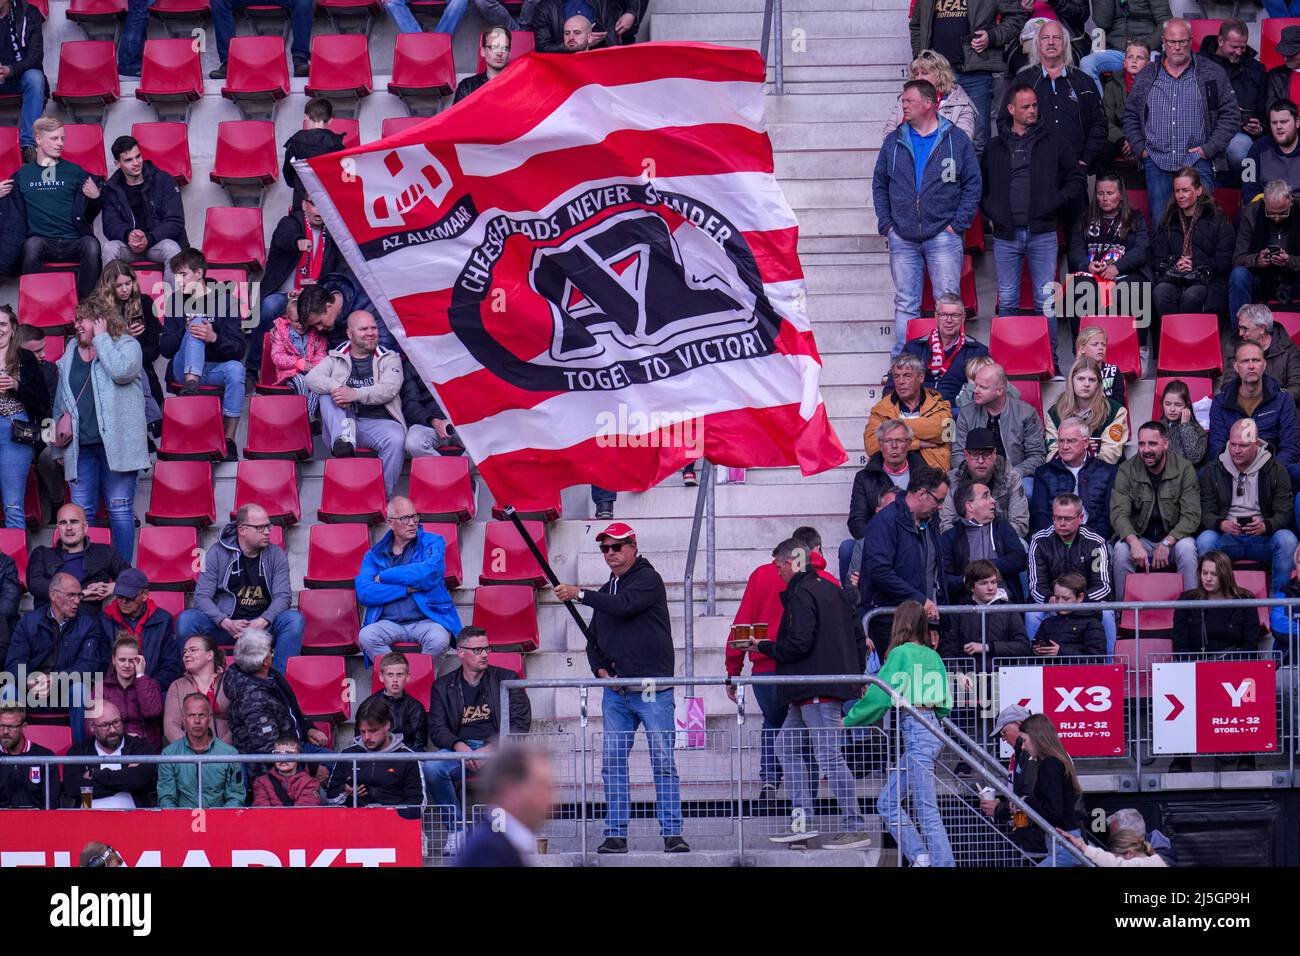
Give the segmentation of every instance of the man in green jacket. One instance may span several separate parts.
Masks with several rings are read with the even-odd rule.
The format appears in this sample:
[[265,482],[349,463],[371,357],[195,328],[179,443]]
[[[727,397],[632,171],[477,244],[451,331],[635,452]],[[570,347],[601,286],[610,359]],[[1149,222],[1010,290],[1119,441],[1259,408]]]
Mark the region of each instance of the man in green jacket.
[[1129,459],[1118,467],[1110,502],[1110,514],[1115,544],[1115,600],[1124,600],[1125,579],[1135,571],[1167,571],[1175,565],[1182,578],[1184,591],[1197,587],[1198,564],[1195,537],[1200,527],[1202,516],[1199,485],[1193,466],[1171,450],[1168,431],[1163,421],[1149,421],[1138,429],[1138,456]]
[[[157,785],[160,808],[239,808],[244,806],[246,793],[241,763],[204,764],[202,777],[203,783],[202,802],[199,801],[197,764],[160,764]],[[232,746],[214,737],[211,731],[212,712],[208,698],[200,693],[191,693],[183,700],[183,721],[186,734],[162,750],[164,755],[197,755],[214,754],[238,756],[238,751]]]
[[915,0],[909,24],[913,57],[930,48],[944,55],[953,67],[957,82],[973,101],[978,114],[974,140],[975,151],[981,154],[988,137],[994,76],[1005,71],[1005,52],[1019,43],[1020,32],[1029,16],[1018,0]]

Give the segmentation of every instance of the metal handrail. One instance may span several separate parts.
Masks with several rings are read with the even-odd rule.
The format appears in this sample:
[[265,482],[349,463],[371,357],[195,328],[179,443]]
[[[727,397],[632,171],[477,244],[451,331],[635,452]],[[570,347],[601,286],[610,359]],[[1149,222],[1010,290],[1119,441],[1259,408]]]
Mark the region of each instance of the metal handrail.
[[766,0],[760,51],[766,65],[769,47],[774,33],[776,41],[772,59],[774,70],[775,95],[784,95],[783,57],[784,53],[783,20],[782,0]]

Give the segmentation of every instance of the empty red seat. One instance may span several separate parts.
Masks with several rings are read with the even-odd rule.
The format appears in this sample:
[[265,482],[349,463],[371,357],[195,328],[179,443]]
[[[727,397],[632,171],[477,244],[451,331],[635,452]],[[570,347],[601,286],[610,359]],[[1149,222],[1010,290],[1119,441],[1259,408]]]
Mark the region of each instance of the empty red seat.
[[[23,731],[25,737],[32,742],[48,749],[57,757],[65,757],[72,743],[71,726],[64,724],[53,724],[28,722]],[[59,791],[57,778],[50,782],[51,806],[58,808]]]
[[15,561],[20,584],[26,590],[26,573],[28,562],[27,533],[25,529],[17,528],[0,528],[0,551]]
[[124,21],[127,13],[127,0],[71,0],[66,13],[67,19],[83,25],[107,23],[118,23]]
[[1091,315],[1082,317],[1079,321],[1080,327],[1096,326],[1105,330],[1107,334],[1107,344],[1106,361],[1117,365],[1121,373],[1130,378],[1139,378],[1142,373],[1142,367],[1137,330],[1137,320],[1134,316],[1120,315]]
[[344,658],[336,656],[295,656],[288,659],[285,676],[294,692],[303,716],[345,720],[351,716],[351,700]]
[[210,13],[210,0],[154,0],[150,7],[150,13],[164,21],[183,21],[206,20]]
[[259,273],[265,266],[266,256],[261,210],[256,208],[214,207],[206,211],[202,250],[210,265],[240,267]]
[[[212,466],[209,460],[158,460],[152,473],[150,502],[146,517],[147,522],[154,525],[190,525],[201,528],[211,526],[216,520]],[[213,401],[210,399],[192,399],[189,401]],[[169,406],[174,399],[164,403]]]
[[[1179,573],[1141,572],[1129,574],[1125,579],[1125,592],[1122,599],[1126,603],[1166,601],[1177,600],[1183,590],[1182,577]],[[1142,611],[1139,620],[1138,612],[1132,608],[1125,608],[1122,613],[1119,627],[1131,633],[1140,622],[1143,641],[1148,631],[1171,631],[1173,627],[1174,609],[1151,609]]]
[[971,225],[963,236],[963,242],[964,250],[968,253],[983,253],[985,249],[985,232],[982,214],[977,210]]
[[1260,54],[1259,59],[1265,70],[1284,64],[1284,59],[1277,51],[1277,45],[1280,40],[1282,31],[1288,26],[1300,26],[1300,18],[1292,18],[1266,17],[1260,21]]
[[97,124],[66,124],[64,128],[65,136],[65,144],[62,158],[75,163],[88,173],[102,178],[107,176],[107,167],[103,127]]
[[[562,515],[561,496],[559,491],[554,491],[537,500],[527,500],[514,503],[515,511],[521,519],[548,522],[556,521]],[[497,520],[506,520],[505,505],[500,503],[494,503],[491,510],[493,518]]]
[[47,333],[64,333],[71,330],[77,301],[75,274],[66,272],[51,272],[25,275],[19,279],[18,313],[20,323],[44,329]]
[[360,524],[325,525],[317,524],[310,527],[307,567],[303,582],[310,588],[352,588],[365,554],[371,546],[368,528]]
[[1034,379],[1023,379],[1015,382],[1014,386],[1019,392],[1019,397],[1037,411],[1041,420],[1044,416],[1044,412],[1041,388],[1041,382]]
[[56,101],[78,113],[77,107],[105,108],[120,97],[120,88],[116,59],[116,44],[112,41],[89,40],[66,42],[59,45],[59,64],[57,84],[52,94]]
[[305,90],[309,96],[342,97],[366,97],[373,91],[373,83],[367,36],[352,34],[314,35],[311,45],[310,70]]
[[456,588],[460,586],[463,580],[462,562],[458,536],[458,525],[454,523],[423,523],[422,527],[424,531],[438,535],[443,538],[445,545],[444,579],[448,588]]
[[[410,116],[404,117],[393,117],[385,118],[381,124],[381,136],[385,138],[415,126],[426,121],[430,117]],[[14,130],[14,152],[17,153],[17,131]]]
[[138,284],[142,294],[152,298],[158,315],[164,315],[167,305],[167,297],[172,290],[163,280],[163,273],[155,265],[151,264],[152,268],[145,268],[141,266],[134,267]]
[[1195,372],[1210,372],[1216,374],[1222,372],[1222,349],[1217,316],[1212,313],[1184,313],[1163,315],[1157,354],[1159,371],[1168,373]]
[[[429,654],[407,652],[406,656],[410,673],[405,689],[406,693],[420,702],[426,709],[430,706],[432,686],[436,678],[434,658]],[[376,694],[382,687],[381,675],[378,661],[374,661],[371,692]]]
[[303,651],[307,653],[330,654],[353,654],[359,652],[359,612],[355,592],[347,589],[335,588],[301,591],[298,595],[298,609],[305,621]]
[[199,50],[191,38],[147,40],[144,46],[141,79],[135,93],[136,97],[157,109],[160,104],[187,104],[195,102],[203,95],[204,83]]
[[243,320],[251,317],[251,310],[248,273],[244,268],[233,268],[211,267],[206,272],[208,288],[218,296],[217,301],[220,307],[230,312],[237,312]]
[[[963,303],[967,310],[968,317],[972,317],[978,314],[978,299],[972,259],[971,255],[964,255],[961,270],[959,284],[959,290]],[[933,313],[934,309],[934,296],[931,287],[928,271],[923,284],[921,311]]]
[[[535,36],[531,30],[513,30],[511,34],[511,48],[508,63],[512,63],[535,50]],[[481,39],[477,51],[477,61],[476,72],[482,73],[486,68],[486,62],[482,53],[482,44]]]
[[411,459],[409,496],[423,520],[447,520],[461,522],[469,521],[475,514],[475,492],[470,478],[469,461],[463,457],[424,456]]
[[326,523],[357,522],[376,524],[384,520],[387,504],[387,498],[381,463],[377,458],[345,458],[326,461],[318,519]]
[[1276,323],[1281,326],[1296,344],[1300,346],[1300,312],[1280,311],[1272,311],[1273,317]]
[[165,610],[175,618],[179,616],[186,608],[186,594],[189,592],[181,591],[157,590],[159,591],[151,591],[150,598],[161,608]]
[[112,545],[111,532],[111,528],[94,524],[87,525],[87,539],[92,543],[108,545]]
[[1007,376],[1047,379],[1051,378],[1054,363],[1046,317],[1039,315],[1024,316],[1000,316],[992,318],[989,347],[991,356],[1005,369]]
[[192,180],[192,169],[187,124],[180,122],[147,122],[133,124],[131,135],[139,142],[142,156],[153,163],[158,169],[172,175],[182,187]]
[[246,460],[239,463],[237,470],[234,505],[230,515],[233,520],[238,509],[246,504],[258,504],[266,510],[272,522],[279,524],[295,524],[300,520],[301,512],[295,462],[287,460]]
[[1126,194],[1130,207],[1135,211],[1141,212],[1146,219],[1149,229],[1152,223],[1152,214],[1150,208],[1148,191],[1140,189],[1128,189]]
[[[1234,568],[1234,576],[1237,586],[1249,592],[1254,599],[1266,599],[1270,596],[1269,591],[1269,573],[1262,570],[1247,570]],[[1269,627],[1268,607],[1258,607],[1260,625],[1264,630]]]
[[504,585],[497,587],[481,587],[475,590],[472,626],[485,629],[490,644],[494,647],[525,652],[535,651],[539,644],[539,634],[533,589],[522,585]]
[[164,401],[162,436],[158,451],[159,458],[175,460],[199,459],[212,461],[224,459],[226,452],[226,440],[219,398],[209,395],[170,397]]
[[290,81],[283,38],[276,36],[245,36],[232,38],[229,47],[226,81],[221,90],[222,96],[236,102],[274,102],[289,96]]
[[933,317],[921,317],[909,320],[906,331],[906,340],[911,341],[920,337],[927,336],[937,328],[937,320]]
[[489,653],[488,658],[489,665],[503,668],[510,671],[520,679],[524,679],[525,673],[523,654],[517,652],[495,651]]
[[[538,588],[546,583],[547,579],[541,567],[511,521],[493,521],[486,524],[483,554],[483,561],[479,584],[528,584]],[[547,555],[545,528],[541,521],[523,521],[524,526],[543,557]]]
[[256,120],[237,120],[218,123],[214,166],[210,173],[211,182],[225,185],[270,185],[278,176],[277,146],[275,140],[275,127],[273,122]]
[[415,96],[443,96],[453,92],[457,83],[449,34],[428,32],[424,33],[399,33],[396,42],[391,80],[388,86],[389,93],[400,97]]
[[[10,178],[22,163],[20,145],[20,136],[18,127],[6,126],[0,126],[0,178]],[[388,135],[386,131],[384,135]]]
[[270,339],[270,332],[263,334],[263,342],[258,380],[256,387],[257,393],[261,395],[291,395],[296,394],[291,386],[275,384],[278,373],[271,356]]
[[197,529],[193,527],[144,527],[139,530],[136,565],[148,578],[151,589],[193,591],[202,566],[202,552],[199,547]]
[[1171,638],[1147,637],[1145,629],[1140,641],[1121,637],[1115,641],[1114,656],[1117,662],[1126,660],[1131,673],[1136,676],[1134,692],[1137,697],[1145,698],[1150,696],[1150,671],[1152,662],[1166,662],[1172,659],[1173,649],[1173,642]]
[[1216,204],[1233,225],[1235,229],[1238,221],[1241,205],[1241,190],[1236,188],[1218,187],[1213,191],[1213,197]]
[[313,444],[305,397],[295,394],[283,395],[255,395],[250,402],[247,440],[243,455],[250,459],[274,459],[305,460],[311,457]]
[[1220,19],[1188,19],[1187,22],[1191,30],[1192,48],[1194,52],[1200,52],[1202,44],[1207,37],[1218,34],[1219,29],[1224,21]]

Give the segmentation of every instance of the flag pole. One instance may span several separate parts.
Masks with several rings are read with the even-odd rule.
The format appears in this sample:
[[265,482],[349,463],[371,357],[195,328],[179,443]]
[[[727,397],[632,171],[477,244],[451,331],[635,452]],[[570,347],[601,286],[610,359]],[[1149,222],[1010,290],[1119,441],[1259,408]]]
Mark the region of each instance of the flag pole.
[[[528,532],[513,506],[505,506],[504,513],[513,524],[550,583],[554,587],[561,583],[553,570],[546,557],[542,555],[531,535]],[[589,643],[593,640],[592,635],[587,624],[579,614],[571,600],[562,602]]]

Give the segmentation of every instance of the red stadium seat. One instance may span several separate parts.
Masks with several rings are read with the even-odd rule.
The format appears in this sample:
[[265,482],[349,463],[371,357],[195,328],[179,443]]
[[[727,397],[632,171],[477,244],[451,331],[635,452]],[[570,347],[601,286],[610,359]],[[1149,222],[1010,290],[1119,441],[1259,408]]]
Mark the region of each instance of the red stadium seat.
[[161,608],[165,610],[175,618],[179,616],[186,608],[186,592],[179,591],[158,590],[160,591],[151,591],[150,598]]
[[[1165,601],[1177,600],[1183,590],[1182,577],[1178,573],[1141,572],[1129,574],[1125,580],[1125,592],[1122,599],[1126,603]],[[1174,609],[1154,609],[1142,611],[1139,622],[1138,613],[1134,608],[1127,608],[1122,612],[1119,626],[1122,631],[1134,632],[1137,623],[1141,623],[1141,634],[1144,641],[1148,632],[1169,632],[1173,629]]]
[[149,103],[163,120],[178,116],[188,120],[190,105],[203,97],[204,81],[199,51],[191,38],[147,40],[144,45],[141,80],[135,94],[136,98]]
[[373,81],[366,35],[335,34],[314,36],[311,44],[310,71],[305,90],[309,96],[342,97],[367,97],[373,90]]
[[1300,346],[1300,312],[1278,311],[1272,311],[1273,317],[1276,323],[1284,329],[1293,342]]
[[173,176],[179,185],[183,186],[189,183],[193,177],[187,124],[179,122],[149,122],[133,124],[131,134],[139,143],[142,156],[153,163],[160,170]]
[[214,267],[208,269],[206,273],[209,288],[218,287],[214,290],[224,297],[218,300],[230,311],[237,309],[241,318],[248,319],[251,315],[248,272],[241,268],[226,268]]
[[233,521],[238,509],[246,504],[257,504],[264,507],[273,523],[291,525],[300,521],[301,511],[295,462],[286,460],[246,460],[239,463],[237,470],[234,503],[230,516]]
[[[150,502],[145,521],[154,525],[189,525],[203,529],[215,523],[216,515],[212,466],[208,460],[159,460],[152,473]],[[194,401],[210,401],[206,399],[190,399]]]
[[344,658],[336,656],[295,656],[288,659],[285,676],[294,692],[303,715],[311,718],[318,717],[334,720],[347,720],[351,714],[351,699]]
[[1116,659],[1127,658],[1129,668],[1135,675],[1135,695],[1140,698],[1150,697],[1150,671],[1152,661],[1169,661],[1173,652],[1173,643],[1171,638],[1148,638],[1144,629],[1141,640],[1120,637],[1116,641],[1114,650]]
[[359,615],[356,595],[350,589],[305,590],[298,593],[298,609],[305,621],[303,652],[307,654],[341,654],[348,655],[358,653]]
[[24,492],[24,513],[28,532],[37,532],[45,523],[45,510],[41,495],[40,484],[34,467],[29,470]]
[[1019,392],[1019,397],[1037,411],[1041,420],[1044,416],[1044,411],[1042,399],[1041,382],[1034,379],[1023,379],[1015,381],[1014,386]]
[[28,562],[27,533],[25,529],[0,528],[0,551],[7,555],[15,561],[20,584],[26,590],[26,573]]
[[88,38],[98,40],[102,39],[113,40],[119,26],[125,19],[127,11],[127,0],[72,0],[65,14],[68,20],[78,23],[86,31]]
[[[18,127],[6,126],[0,126],[0,178],[10,178],[22,163],[20,145],[20,135]],[[386,131],[384,135],[389,135]]]
[[1133,210],[1141,212],[1145,216],[1149,229],[1152,223],[1152,214],[1150,209],[1148,192],[1146,190],[1134,189],[1130,189],[1125,192],[1130,206]]
[[327,460],[325,467],[318,518],[321,522],[332,523],[359,522],[378,525],[385,518],[387,499],[381,463],[377,458],[346,458]]
[[495,648],[525,652],[531,652],[539,646],[539,634],[533,589],[520,585],[504,585],[497,587],[479,587],[474,593],[473,626],[485,629],[489,642]]
[[[512,63],[535,50],[535,36],[531,30],[516,30],[511,32],[511,48],[508,63]],[[482,54],[482,36],[477,47],[477,56],[476,73],[482,73],[486,68],[486,62]]]
[[1288,18],[1266,17],[1260,21],[1260,52],[1259,59],[1265,70],[1269,70],[1284,63],[1284,59],[1278,53],[1276,48],[1281,36],[1282,31],[1288,26],[1300,26],[1300,18]]
[[[70,725],[40,724],[29,722],[24,729],[24,736],[33,743],[46,747],[57,757],[65,757],[72,743],[72,731]],[[58,793],[57,779],[50,781],[52,806],[57,807]]]
[[261,210],[253,208],[216,207],[207,209],[204,229],[202,250],[210,265],[241,267],[258,273],[265,267],[266,255]]
[[65,334],[71,330],[77,301],[75,274],[65,272],[51,272],[25,275],[19,279],[18,313],[20,323],[45,330],[47,334]]
[[449,589],[459,588],[463,580],[462,562],[458,536],[458,526],[454,523],[424,523],[421,528],[428,533],[437,534],[443,538],[446,547],[445,554],[444,581]]
[[[1234,567],[1234,576],[1237,586],[1250,592],[1254,599],[1266,599],[1270,596],[1269,591],[1269,573],[1262,570],[1250,570],[1238,569]],[[1261,628],[1265,629],[1269,628],[1269,609],[1265,607],[1259,607],[1259,619]]]
[[226,80],[221,90],[222,96],[233,101],[242,108],[246,104],[272,104],[289,96],[290,82],[284,42],[280,36],[244,36],[232,38],[229,48]]
[[1238,222],[1241,206],[1241,193],[1238,188],[1218,187],[1214,190],[1213,197],[1215,202],[1235,228]]
[[214,163],[209,180],[220,185],[265,186],[274,182],[278,176],[277,146],[275,139],[275,127],[273,122],[256,120],[224,121],[218,124]]
[[[561,497],[558,491],[541,500],[533,500],[514,503],[515,509],[519,517],[524,520],[535,520],[549,523],[558,519],[562,513],[562,506]],[[494,503],[491,512],[494,519],[499,520],[506,520],[505,505],[500,503]]]
[[[546,575],[511,521],[493,521],[486,525],[483,552],[483,562],[479,581],[480,585],[515,584],[527,584],[538,588],[547,582]],[[545,528],[541,521],[525,521],[524,525],[544,558],[547,554]]]
[[[431,655],[420,653],[406,653],[410,674],[405,692],[420,702],[426,709],[430,706],[432,686],[436,678],[435,669],[436,662]],[[382,687],[380,669],[376,660],[373,668],[371,693],[378,693]]]
[[368,528],[361,524],[319,525],[310,527],[307,567],[303,582],[310,588],[352,588],[365,554],[371,546]]
[[[352,118],[345,118],[335,117],[328,122],[328,129],[338,134],[342,137],[344,148],[349,149],[361,144],[359,120]],[[304,118],[304,129],[307,129],[307,122]]]
[[105,526],[100,526],[95,524],[87,525],[87,539],[92,543],[108,545],[112,545],[111,533],[111,529]]
[[317,9],[326,13],[336,33],[356,33],[354,26],[358,20],[364,20],[364,34],[370,35],[374,17],[378,15],[383,5],[381,0],[316,0]]
[[[386,138],[425,122],[430,117],[409,116],[405,117],[393,117],[385,118],[381,124],[381,137]],[[16,156],[18,150],[17,143],[17,131],[14,130],[14,144],[13,148]]]
[[489,665],[503,668],[510,671],[520,679],[525,679],[525,672],[523,654],[516,652],[494,652],[489,652],[488,661]]
[[984,223],[981,212],[977,211],[971,226],[965,233],[963,238],[964,250],[968,253],[983,253],[985,249],[985,236]]
[[1107,346],[1106,361],[1118,366],[1122,374],[1129,378],[1139,378],[1142,374],[1142,366],[1135,317],[1115,315],[1090,315],[1079,318],[1080,327],[1097,326],[1105,330],[1107,334]]
[[471,482],[468,459],[460,457],[424,456],[411,459],[409,496],[423,520],[443,520],[461,522],[471,520],[475,513],[475,491]]
[[142,294],[152,298],[158,315],[164,315],[167,307],[167,296],[172,291],[163,281],[163,273],[154,263],[150,263],[148,268],[139,265],[133,266]]
[[404,98],[442,96],[448,95],[455,89],[457,82],[451,47],[451,37],[446,33],[398,33],[396,42],[391,82],[387,85],[389,93]]
[[192,527],[144,527],[139,532],[136,566],[145,573],[152,589],[194,591],[203,561],[196,530]]
[[[1164,414],[1160,402],[1162,393],[1168,383],[1176,380],[1181,381],[1187,386],[1191,400],[1193,404],[1203,398],[1212,398],[1214,393],[1213,379],[1205,377],[1182,375],[1178,376],[1158,376],[1155,380],[1152,408],[1147,420],[1158,419]],[[1130,422],[1136,421],[1131,417]]]
[[1166,373],[1211,372],[1217,375],[1222,372],[1222,349],[1217,316],[1212,313],[1184,313],[1163,316],[1157,353],[1158,371]]
[[[964,255],[961,270],[959,291],[969,319],[978,314],[978,300],[973,265],[973,258],[969,255]],[[921,311],[932,314],[934,310],[934,298],[927,272],[923,285]]]
[[1046,317],[1038,315],[1026,316],[1000,316],[992,318],[989,347],[991,356],[1006,370],[1007,376],[1046,379],[1051,377],[1054,363]]
[[207,20],[210,13],[210,0],[154,0],[150,7],[150,13],[162,20],[167,27],[170,35],[172,29],[170,24],[174,22],[185,24],[198,20]]
[[1224,21],[1220,19],[1188,19],[1188,23],[1191,29],[1192,39],[1192,48],[1194,52],[1200,52],[1203,43],[1206,38],[1213,35],[1217,36],[1219,29]]
[[906,340],[911,341],[915,339],[927,336],[937,328],[937,320],[932,317],[922,317],[909,320],[906,331]]
[[243,456],[250,459],[272,459],[305,460],[311,457],[313,444],[305,397],[294,394],[284,395],[261,395],[253,397],[249,404],[248,434]]
[[279,385],[275,383],[278,372],[272,360],[270,344],[270,332],[263,334],[263,343],[258,381],[256,387],[257,393],[261,395],[292,395],[296,394],[290,385]]
[[199,460],[216,461],[225,459],[227,446],[219,398],[211,395],[177,396],[166,399],[163,405],[163,421],[161,442],[158,449],[158,458],[168,460]]
[[107,176],[108,171],[106,157],[103,127],[97,124],[66,124],[64,128],[65,134],[65,144],[62,158],[81,166],[86,172],[102,178]]
[[67,41],[59,45],[59,64],[57,84],[52,94],[55,101],[66,107],[76,119],[98,117],[102,120],[106,107],[120,98],[120,85],[117,71],[115,42],[108,40]]

